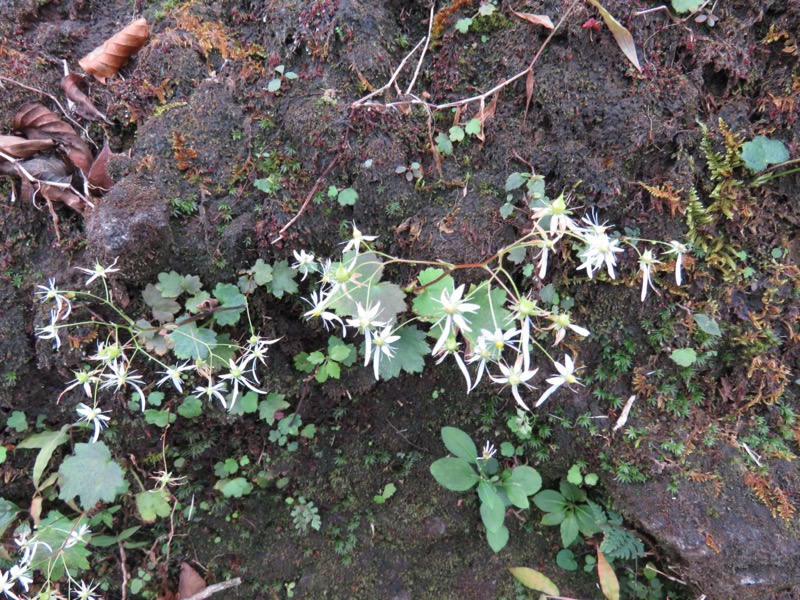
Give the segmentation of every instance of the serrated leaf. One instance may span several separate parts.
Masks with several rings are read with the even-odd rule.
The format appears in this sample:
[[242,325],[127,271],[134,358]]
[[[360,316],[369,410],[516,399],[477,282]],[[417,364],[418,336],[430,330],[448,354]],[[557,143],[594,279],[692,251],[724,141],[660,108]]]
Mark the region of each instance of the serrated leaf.
[[171,343],[164,330],[154,326],[149,322],[143,319],[139,319],[135,324],[137,328],[137,336],[140,342],[144,344],[147,350],[154,352],[160,356],[164,356],[171,347]]
[[697,352],[692,348],[686,348],[682,349],[673,350],[670,357],[675,363],[683,367],[690,367],[697,361]]
[[241,293],[236,285],[225,283],[218,283],[214,289],[213,294],[216,299],[220,302],[219,308],[227,310],[219,310],[213,313],[214,319],[218,324],[223,326],[236,324],[245,309],[246,299]]
[[329,353],[328,355],[331,360],[338,362],[342,362],[346,360],[351,354],[351,348],[346,345],[342,344],[340,345],[335,345],[332,347],[329,346]]
[[523,185],[529,177],[525,177],[522,173],[518,172],[512,172],[508,177],[505,184],[505,191],[508,192],[517,189]]
[[174,315],[180,311],[180,305],[173,299],[164,297],[159,289],[154,284],[147,284],[142,294],[143,300],[151,309],[154,318],[162,323],[174,321]]
[[176,415],[167,410],[168,409],[160,410],[149,409],[144,411],[145,423],[159,427],[164,428],[176,420]]
[[481,122],[479,118],[474,118],[467,122],[463,130],[468,134],[472,136],[477,136],[481,131]]
[[449,131],[449,139],[453,142],[458,142],[462,141],[465,137],[465,133],[464,129],[459,126],[452,126]]
[[419,287],[424,287],[423,291],[413,300],[412,305],[413,312],[419,316],[421,320],[428,322],[435,322],[445,315],[442,304],[439,301],[443,290],[454,290],[454,279],[449,275],[444,275],[444,270],[437,268],[427,268],[420,272],[417,278]]
[[177,412],[180,416],[189,419],[197,417],[202,414],[203,402],[196,397],[191,395],[186,397],[178,407]]
[[[50,511],[47,516],[38,525],[36,538],[39,543],[34,546],[31,562],[47,574],[51,581],[57,581],[68,571],[73,578],[81,571],[90,568],[88,560],[90,553],[86,546],[86,540],[67,546],[67,541],[71,533],[79,528],[78,520],[68,519],[57,511]],[[80,521],[85,523],[85,518]]]
[[714,319],[703,314],[694,314],[693,319],[697,324],[701,330],[710,335],[717,337],[721,336],[721,331],[718,324]]
[[209,293],[205,291],[201,291],[196,294],[192,296],[185,301],[185,309],[191,313],[195,314],[201,311],[200,305],[204,305],[211,297]]
[[492,550],[496,553],[501,551],[507,544],[509,537],[509,531],[505,526],[501,526],[498,530],[491,530],[487,529],[486,536],[488,542]]
[[468,32],[471,25],[472,25],[473,21],[471,18],[463,18],[456,21],[455,27],[459,32],[464,34]]
[[440,132],[435,138],[436,148],[442,153],[448,155],[452,155],[453,151],[453,146],[452,142],[448,136]]
[[0,498],[0,537],[2,537],[9,525],[15,521],[17,515],[22,511],[19,507],[10,501]]
[[420,330],[415,326],[405,326],[394,332],[401,338],[392,344],[394,348],[394,355],[390,358],[385,356],[381,358],[379,373],[382,378],[386,381],[399,375],[401,371],[408,373],[419,373],[423,371],[425,364],[424,357],[430,353],[430,348],[425,341],[426,333]]
[[635,67],[640,73],[642,70],[638,58],[634,41],[632,36],[628,30],[622,25],[596,0],[587,0],[598,9],[605,23],[613,35],[618,45],[626,57]]
[[185,360],[189,360],[206,359],[216,344],[217,335],[214,331],[207,328],[198,328],[195,322],[191,322],[179,326],[169,333],[169,337],[174,345],[173,352],[178,359]]
[[199,277],[191,275],[184,276],[174,271],[167,273],[162,272],[158,274],[159,283],[155,286],[161,293],[164,298],[176,298],[185,292],[191,294],[195,294],[199,292],[202,287]]
[[259,420],[266,421],[269,426],[274,425],[276,418],[276,413],[289,407],[289,403],[284,400],[285,395],[272,392],[268,394],[266,399],[261,401],[258,408],[259,412]]
[[166,489],[161,490],[143,491],[135,495],[137,509],[143,522],[148,523],[152,523],[156,521],[158,517],[165,518],[170,516],[172,509],[170,502],[170,496]]
[[613,569],[603,554],[598,547],[597,552],[597,558],[598,576],[602,592],[608,600],[620,600],[620,588],[618,579]]
[[441,431],[441,437],[447,450],[452,454],[470,463],[475,463],[477,458],[477,449],[472,439],[466,433],[459,429],[454,427],[444,427]]
[[560,596],[560,593],[556,585],[548,578],[540,572],[526,567],[508,568],[511,573],[521,584],[530,589],[552,596]]
[[230,480],[226,479],[219,481],[214,487],[220,491],[227,498],[240,498],[250,493],[253,488],[252,484],[243,477],[239,477]]
[[232,342],[229,334],[218,334],[213,348],[206,360],[212,370],[227,367],[230,359],[233,359],[239,347],[236,343]]
[[451,491],[465,491],[471,488],[478,482],[479,478],[472,467],[465,461],[461,459],[452,457],[447,457],[435,461],[430,467],[430,472],[439,484]]
[[353,206],[358,198],[357,192],[352,188],[345,188],[339,192],[337,197],[338,203],[342,206]]
[[523,246],[516,246],[509,251],[506,255],[509,261],[516,265],[521,264],[525,260],[527,248]]
[[500,207],[499,212],[502,218],[506,219],[513,214],[515,210],[515,206],[510,203],[505,203]]
[[65,425],[58,431],[47,431],[35,434],[27,438],[18,444],[17,448],[22,449],[40,449],[34,464],[32,476],[34,487],[38,489],[42,474],[48,465],[54,451],[61,445],[68,441],[69,437],[67,433],[70,425]]
[[272,281],[273,279],[273,267],[259,258],[251,269],[252,274],[255,282],[258,286],[262,286]]
[[341,356],[342,351],[337,349],[340,347],[346,348],[348,352],[347,356],[337,361],[346,367],[352,366],[357,361],[357,350],[353,344],[347,344],[342,340],[334,335],[328,338],[328,353],[331,358]]
[[273,280],[268,284],[268,288],[274,297],[279,299],[283,297],[285,293],[293,294],[297,292],[299,288],[297,284],[294,280],[296,276],[297,272],[290,267],[287,260],[282,260],[273,265]]
[[124,478],[124,471],[111,457],[110,451],[102,441],[94,443],[79,443],[75,445],[75,453],[64,460],[59,469],[59,473],[63,478],[60,488],[59,498],[63,500],[71,500],[77,496],[82,507],[87,510],[93,508],[98,501],[111,502],[121,493],[127,490],[128,486]]
[[507,300],[507,294],[503,288],[491,288],[490,283],[485,281],[477,286],[471,285],[466,295],[470,302],[479,305],[478,311],[464,315],[471,327],[471,332],[462,331],[462,335],[472,344],[476,344],[483,328],[493,332],[497,328],[505,328],[511,316],[506,308]]

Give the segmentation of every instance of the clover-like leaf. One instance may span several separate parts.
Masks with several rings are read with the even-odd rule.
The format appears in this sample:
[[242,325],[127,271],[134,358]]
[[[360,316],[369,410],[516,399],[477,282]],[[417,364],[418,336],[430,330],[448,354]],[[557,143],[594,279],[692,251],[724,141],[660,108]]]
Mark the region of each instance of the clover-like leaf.
[[174,345],[173,352],[178,359],[185,360],[189,360],[206,359],[211,351],[216,345],[217,335],[213,330],[206,328],[198,328],[196,323],[190,322],[179,326],[169,333],[169,337]]
[[338,192],[337,202],[342,206],[353,206],[358,198],[357,192],[352,188],[346,188]]
[[165,489],[139,492],[135,497],[137,509],[143,522],[148,523],[154,523],[158,517],[165,518],[171,514],[172,509],[169,492]]
[[79,443],[75,445],[75,454],[65,459],[59,469],[59,473],[63,479],[60,488],[59,498],[63,500],[71,500],[77,496],[82,507],[87,510],[93,508],[99,501],[108,502],[114,501],[118,495],[126,491],[129,486],[124,478],[124,472],[120,465],[113,460],[107,447],[102,441],[94,443]]
[[295,280],[297,272],[290,267],[287,260],[283,260],[273,264],[272,281],[267,284],[272,295],[279,299],[283,297],[285,293],[293,294],[297,292],[299,288]]
[[697,352],[692,348],[686,348],[682,349],[673,350],[670,357],[675,363],[683,367],[690,367],[697,361]]

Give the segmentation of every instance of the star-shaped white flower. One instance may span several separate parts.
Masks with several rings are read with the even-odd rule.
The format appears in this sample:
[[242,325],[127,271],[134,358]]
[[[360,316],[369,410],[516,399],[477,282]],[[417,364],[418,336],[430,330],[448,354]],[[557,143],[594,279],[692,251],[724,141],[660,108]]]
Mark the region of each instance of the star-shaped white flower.
[[561,386],[565,384],[569,386],[575,384],[582,385],[578,379],[574,374],[576,369],[573,360],[570,356],[565,354],[563,365],[554,361],[554,365],[559,374],[547,378],[546,382],[552,385],[542,394],[536,403],[535,407],[539,406],[543,403]]
[[688,249],[687,246],[677,241],[672,240],[669,244],[671,248],[663,254],[670,255],[674,254],[676,257],[676,262],[675,271],[676,283],[679,287],[682,282],[682,275],[681,270],[682,262],[682,258],[684,254],[688,253]]
[[97,261],[93,269],[88,269],[80,267],[75,268],[92,276],[85,282],[86,287],[94,281],[99,278],[106,280],[109,273],[120,271],[120,269],[114,268],[118,261],[118,256],[108,267],[104,267]]
[[375,331],[372,332],[372,345],[374,349],[372,358],[374,375],[376,380],[380,379],[379,368],[379,364],[382,354],[391,359],[394,355],[394,348],[390,345],[400,339],[400,335],[393,335],[393,331],[391,325],[386,325],[383,330],[379,332]]
[[436,324],[443,322],[441,334],[434,347],[432,352],[435,356],[440,351],[453,330],[457,327],[469,333],[471,329],[467,320],[464,314],[476,312],[481,306],[468,302],[462,298],[465,288],[465,284],[463,284],[452,290],[443,289],[440,296],[436,301],[441,304],[445,314]]
[[162,371],[157,372],[165,376],[156,382],[156,386],[160,387],[169,380],[179,393],[183,393],[182,380],[182,373],[193,370],[197,367],[187,361],[180,365],[176,365],[169,367]]
[[371,242],[377,239],[378,236],[371,236],[365,235],[359,230],[353,221],[352,235],[351,239],[344,244],[346,244],[342,251],[343,255],[344,254],[351,250],[355,250],[356,254],[359,253],[361,245]]
[[512,394],[519,405],[527,411],[531,411],[522,399],[519,389],[521,386],[528,389],[534,389],[528,382],[538,371],[538,368],[531,370],[525,370],[523,366],[523,356],[519,354],[513,366],[509,366],[503,362],[497,364],[502,374],[500,377],[491,376],[491,379],[496,383],[508,385],[512,389]]
[[654,290],[655,288],[652,283],[652,267],[656,264],[661,264],[653,255],[651,250],[647,248],[641,255],[639,259],[639,265],[643,278],[641,297],[641,301],[644,302],[648,291],[648,287],[653,287]]
[[91,442],[94,443],[98,440],[100,432],[106,427],[110,417],[102,413],[109,411],[102,411],[96,406],[91,407],[83,403],[79,403],[76,408],[76,411],[81,417],[80,421],[84,421],[94,426],[94,434]]
[[70,300],[55,287],[55,278],[49,278],[49,286],[38,285],[37,287],[42,291],[35,292],[35,296],[40,296],[40,302],[54,301],[56,304],[56,312],[61,320],[65,320],[70,314],[72,309],[72,305]]

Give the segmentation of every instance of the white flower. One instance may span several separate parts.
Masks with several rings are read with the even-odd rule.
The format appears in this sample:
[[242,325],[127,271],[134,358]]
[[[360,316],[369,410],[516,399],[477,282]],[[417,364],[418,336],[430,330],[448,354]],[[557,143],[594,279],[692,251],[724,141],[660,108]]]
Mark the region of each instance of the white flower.
[[590,279],[592,278],[595,271],[599,269],[605,264],[609,275],[613,280],[615,277],[614,268],[616,264],[616,258],[615,254],[625,251],[618,247],[619,239],[610,238],[606,233],[595,233],[591,232],[581,237],[587,245],[587,246],[580,255],[584,262],[578,267],[578,271],[585,268]]
[[76,408],[76,412],[81,416],[80,420],[92,424],[94,427],[94,435],[92,439],[92,443],[96,442],[102,429],[106,427],[110,417],[103,414],[105,411],[100,410],[97,406],[91,407],[83,403],[79,403]]
[[494,349],[487,346],[487,340],[482,336],[478,338],[476,345],[472,347],[470,355],[467,360],[468,365],[478,362],[478,371],[474,382],[468,392],[471,392],[480,382],[486,369],[487,362],[494,359],[495,354]]
[[382,354],[391,359],[394,355],[394,349],[389,345],[400,339],[400,335],[392,335],[393,331],[391,325],[387,325],[380,333],[376,331],[372,332],[372,344],[374,348],[372,360],[375,379],[379,381],[379,362]]
[[518,404],[524,409],[529,411],[529,408],[522,399],[518,388],[522,386],[529,389],[533,389],[531,385],[527,383],[538,371],[538,369],[528,370],[524,369],[523,364],[523,356],[519,355],[516,360],[514,366],[510,367],[504,363],[498,363],[498,366],[502,373],[502,377],[495,377],[490,375],[491,379],[496,383],[504,384],[510,386],[514,397]]
[[649,287],[654,287],[651,278],[653,265],[662,263],[655,259],[650,249],[644,251],[640,257],[639,262],[640,271],[642,272],[643,280],[641,296],[641,301],[644,302]]
[[92,533],[87,524],[81,524],[77,529],[73,529],[69,534],[64,544],[64,548],[70,548],[80,543],[86,544],[88,540],[84,539],[84,537]]
[[682,282],[681,270],[682,256],[688,252],[688,247],[678,241],[674,241],[669,242],[671,249],[665,252],[666,255],[675,254],[676,256],[676,265],[675,269],[676,283],[679,287]]
[[520,322],[520,347],[523,357],[523,365],[525,370],[529,369],[530,365],[530,338],[532,323],[531,317],[537,316],[538,317],[550,314],[538,307],[535,301],[531,299],[531,292],[525,297],[519,298],[511,308],[513,313],[512,318]]
[[30,583],[32,583],[32,577],[28,574],[29,570],[29,566],[22,564],[18,564],[11,567],[10,572],[10,578],[17,581],[27,594]]
[[94,595],[94,591],[98,586],[100,584],[94,584],[93,581],[88,584],[81,580],[78,588],[72,590],[75,600],[98,600],[98,597]]
[[342,253],[344,254],[351,250],[355,250],[356,254],[358,254],[361,245],[367,242],[371,242],[377,239],[378,236],[366,236],[362,234],[353,221],[352,235],[351,239],[347,241]]
[[57,398],[60,399],[66,392],[81,385],[88,399],[93,397],[92,384],[100,380],[97,376],[98,370],[85,370],[73,371],[75,377]]
[[28,539],[29,532],[21,534],[17,534],[15,537],[15,543],[24,552],[19,564],[29,566],[35,557],[38,546],[43,546],[52,554],[53,550],[48,544],[35,538]]
[[118,257],[114,259],[112,264],[107,267],[104,267],[97,261],[93,269],[89,269],[78,267],[75,268],[92,276],[85,282],[86,287],[98,278],[106,279],[109,273],[116,272],[120,270],[114,267],[117,263]]
[[145,411],[145,395],[141,386],[146,385],[140,375],[134,375],[135,371],[131,372],[128,365],[115,360],[108,365],[113,373],[103,373],[101,376],[107,380],[100,385],[101,389],[105,389],[113,387],[116,392],[130,384],[140,396],[141,410]]
[[442,363],[448,355],[452,355],[466,381],[468,393],[473,388],[468,370],[458,350],[459,344],[454,336],[450,335],[445,342],[441,351],[441,355],[436,362],[437,365]]
[[[70,315],[72,309],[72,305],[69,299],[58,291],[55,286],[55,282],[54,278],[49,278],[49,286],[38,285],[37,288],[43,291],[35,292],[35,295],[41,296],[41,302],[54,301],[56,302],[56,312],[60,317],[61,321],[65,319]],[[62,314],[63,307],[66,307],[66,311]]]
[[50,314],[50,325],[39,328],[36,329],[36,337],[41,340],[47,340],[52,339],[54,342],[54,347],[57,351],[60,347],[61,343],[58,333],[59,327],[56,325],[58,321],[58,314],[55,310],[51,309]]
[[124,347],[116,343],[108,344],[101,342],[98,345],[98,349],[96,354],[89,357],[92,360],[97,360],[107,364],[109,364],[124,356]]
[[260,363],[265,366],[268,347],[278,341],[282,338],[271,340],[253,334],[248,341],[248,345],[245,351],[245,355],[249,357],[245,362],[251,364],[250,370],[254,380],[260,384],[260,380],[257,375],[256,370],[256,362]]
[[516,328],[512,328],[505,332],[497,327],[493,333],[488,330],[484,329],[481,330],[481,337],[486,339],[486,341],[494,346],[497,355],[499,356],[505,348],[507,346],[518,352],[517,346],[513,343],[515,338],[521,333]]
[[537,274],[540,279],[544,279],[546,275],[547,270],[549,253],[555,250],[555,244],[558,239],[543,239],[533,243],[542,248],[539,258],[539,269]]
[[338,322],[342,327],[342,336],[346,335],[346,329],[344,324],[340,318],[333,312],[326,310],[326,304],[329,302],[331,295],[325,296],[320,292],[311,292],[311,299],[303,299],[310,304],[312,308],[304,314],[305,319],[317,318],[321,318],[327,331],[331,323]]
[[234,362],[233,359],[229,359],[229,369],[228,373],[219,377],[223,380],[233,382],[233,389],[231,397],[229,401],[228,410],[231,410],[239,394],[241,384],[257,394],[266,394],[266,392],[257,388],[254,383],[249,380],[245,375],[247,368],[247,364],[254,359],[254,356],[245,354],[241,359],[239,363]]
[[482,451],[481,460],[487,461],[493,457],[496,453],[496,449],[494,445],[487,441],[484,446]]
[[441,334],[434,347],[432,352],[434,355],[438,353],[450,335],[451,331],[457,326],[463,331],[470,332],[471,330],[467,321],[464,316],[465,313],[475,313],[480,307],[479,305],[467,302],[462,298],[465,288],[465,283],[452,290],[443,289],[440,297],[437,301],[441,304],[446,315],[436,323],[444,321]]
[[185,371],[192,371],[197,367],[187,361],[180,365],[176,365],[172,367],[166,367],[166,369],[157,373],[165,375],[156,383],[156,387],[160,387],[169,380],[179,393],[183,393],[182,382],[182,373]]
[[563,193],[550,203],[545,202],[545,206],[537,209],[532,216],[533,220],[538,221],[548,216],[550,217],[549,229],[550,233],[562,232],[568,229],[574,229],[578,227],[570,217],[572,213],[567,207],[566,200]]
[[385,327],[388,323],[375,319],[381,310],[380,302],[376,302],[372,307],[365,309],[360,303],[356,303],[357,317],[347,320],[347,325],[357,328],[365,335],[365,367],[370,362],[372,330],[378,328]]
[[205,396],[209,401],[214,397],[218,398],[222,404],[223,408],[227,409],[227,402],[225,396],[223,395],[227,390],[226,383],[222,380],[215,385],[210,377],[206,386],[198,386],[193,390],[192,394],[198,397]]
[[308,273],[314,271],[315,256],[302,249],[299,253],[295,250],[293,254],[297,262],[291,265],[292,268],[299,271],[303,275],[302,280],[305,280]]
[[556,332],[556,335],[554,345],[558,345],[562,341],[565,336],[567,328],[584,337],[590,336],[590,332],[586,329],[572,323],[568,313],[552,313],[547,317],[554,323],[545,329],[549,330],[553,328]]
[[547,383],[551,384],[551,387],[542,394],[536,403],[535,407],[539,406],[562,385],[567,384],[568,386],[574,384],[582,385],[574,374],[575,370],[574,362],[570,356],[565,354],[563,365],[554,361],[554,365],[559,374],[546,379]]
[[20,600],[19,596],[14,593],[12,589],[14,586],[16,580],[11,577],[11,572],[9,571],[5,572],[0,569],[0,593],[4,594],[7,598],[11,598],[13,600]]

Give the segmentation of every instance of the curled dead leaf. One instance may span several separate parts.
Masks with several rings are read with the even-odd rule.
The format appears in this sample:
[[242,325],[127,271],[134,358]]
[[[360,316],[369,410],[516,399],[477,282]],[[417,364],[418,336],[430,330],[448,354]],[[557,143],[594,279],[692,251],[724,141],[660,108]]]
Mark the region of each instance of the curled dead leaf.
[[91,100],[84,92],[86,85],[86,79],[79,75],[74,73],[66,76],[62,79],[61,86],[66,96],[74,104],[74,112],[84,119],[91,121],[103,120],[107,123],[111,122],[95,107]]
[[[0,135],[0,152],[15,158],[23,159],[28,158],[41,151],[55,147],[55,142],[51,139],[46,139],[28,140],[19,136]],[[0,161],[5,160],[1,155]]]
[[53,204],[63,204],[80,213],[84,211],[86,203],[85,198],[71,186],[72,175],[68,166],[59,158],[52,156],[42,156],[4,166],[13,167],[21,179],[21,195],[24,200],[35,202],[36,198],[41,197]]
[[78,64],[86,72],[93,75],[103,84],[107,78],[117,75],[118,71],[129,62],[130,58],[134,55],[147,43],[149,35],[149,26],[143,17],[130,24],[107,40],[100,46],[81,59]]
[[554,25],[549,17],[545,15],[538,15],[530,13],[522,13],[515,11],[511,8],[511,12],[515,14],[515,15],[536,25],[541,25],[550,30],[554,29]]
[[54,140],[63,144],[67,147],[67,154],[70,160],[84,172],[88,172],[93,160],[92,154],[88,146],[80,137],[71,126],[63,121],[54,113],[38,102],[29,102],[20,107],[14,117],[13,123],[14,129],[21,132],[27,138],[31,140]]
[[178,599],[190,598],[207,587],[204,579],[192,566],[185,562],[181,562],[181,567],[179,583]]
[[93,195],[101,195],[109,191],[113,187],[114,182],[108,171],[108,162],[111,156],[110,148],[106,145],[100,153],[95,159],[87,175],[88,184],[93,191]]
[[588,0],[588,2],[597,8],[601,15],[606,25],[612,33],[618,45],[626,57],[634,66],[639,72],[643,72],[638,59],[635,43],[630,32],[622,25],[600,4],[598,0]]

